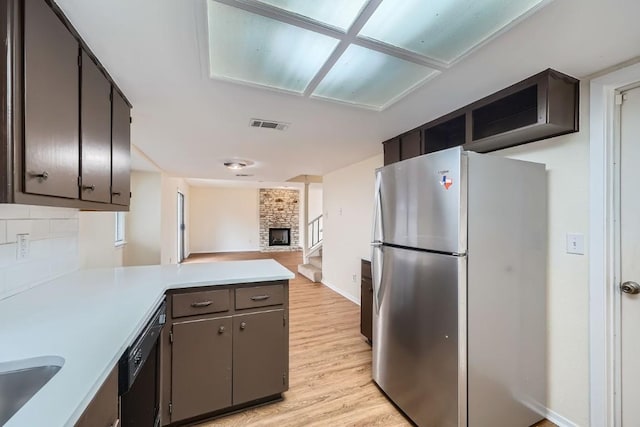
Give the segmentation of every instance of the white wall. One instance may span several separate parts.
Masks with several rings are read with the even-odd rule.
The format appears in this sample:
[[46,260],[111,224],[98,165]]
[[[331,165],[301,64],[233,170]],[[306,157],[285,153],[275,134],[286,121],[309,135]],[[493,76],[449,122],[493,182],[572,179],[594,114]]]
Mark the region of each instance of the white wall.
[[588,255],[571,255],[566,253],[566,233],[580,233],[585,235],[585,248],[588,248],[589,206],[588,186],[589,182],[589,98],[588,81],[581,84],[580,132],[507,149],[494,154],[547,164],[548,178],[548,305],[547,311],[548,331],[549,409],[578,426],[589,426],[589,402],[588,303],[589,299],[588,278]]
[[130,266],[141,265],[153,265],[160,264],[162,239],[161,228],[161,216],[162,178],[159,172],[148,172],[132,171],[131,178],[131,187],[132,195],[129,213],[126,216],[126,244],[124,248],[124,265]]
[[258,189],[254,188],[198,187],[192,187],[190,201],[190,220],[191,224],[190,233],[191,251],[195,253],[245,251],[259,251],[259,204]]
[[189,237],[190,231],[189,210],[190,188],[184,179],[171,177],[163,173],[161,179],[162,183],[161,206],[161,264],[176,264],[178,255],[178,236],[177,213],[177,194],[180,190],[185,196],[185,240],[186,256],[190,255],[190,241]]
[[[56,277],[79,269],[78,234],[79,222],[77,209],[26,206],[20,205],[0,205],[0,299],[2,299]],[[29,234],[29,243],[30,249],[28,257],[17,261],[17,239],[16,234]]]
[[[309,222],[323,213],[323,184],[314,183],[309,185],[309,212]],[[304,191],[301,191],[301,194],[304,194]]]
[[323,247],[323,282],[354,301],[360,301],[360,272],[361,258],[369,258],[373,208],[373,196],[375,188],[375,169],[383,165],[383,155],[379,155],[325,175],[323,181],[324,236]]
[[119,267],[123,265],[123,246],[115,246],[115,212],[79,212],[79,244],[80,264],[81,268],[88,268]]

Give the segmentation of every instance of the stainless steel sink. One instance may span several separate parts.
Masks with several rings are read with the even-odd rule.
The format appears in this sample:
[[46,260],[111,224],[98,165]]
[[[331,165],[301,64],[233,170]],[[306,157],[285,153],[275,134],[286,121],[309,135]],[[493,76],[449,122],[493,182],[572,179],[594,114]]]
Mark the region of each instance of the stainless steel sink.
[[64,363],[64,359],[56,356],[41,357],[0,363],[0,426],[4,425],[22,406],[26,403],[60,370]]

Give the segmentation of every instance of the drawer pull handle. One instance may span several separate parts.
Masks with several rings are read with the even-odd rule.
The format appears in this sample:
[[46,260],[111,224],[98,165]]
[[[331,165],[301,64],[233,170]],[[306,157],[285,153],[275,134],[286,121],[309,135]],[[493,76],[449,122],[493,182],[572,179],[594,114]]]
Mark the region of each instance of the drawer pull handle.
[[45,181],[49,178],[49,175],[47,171],[43,171],[43,172],[38,174],[36,173],[32,173],[31,176],[38,179],[40,182]]
[[91,192],[95,191],[96,187],[95,185],[90,185],[92,186],[84,186],[81,188],[85,191],[91,191]]
[[246,328],[246,322],[242,322],[240,325],[240,329],[243,330]]
[[254,301],[261,301],[269,299],[271,297],[268,295],[262,295],[258,296],[252,296],[250,299]]
[[191,307],[196,308],[201,308],[210,306],[210,305],[214,302],[210,300],[208,301],[196,302],[191,304]]
[[225,330],[225,327],[224,326],[220,326],[218,332],[219,334],[223,334]]

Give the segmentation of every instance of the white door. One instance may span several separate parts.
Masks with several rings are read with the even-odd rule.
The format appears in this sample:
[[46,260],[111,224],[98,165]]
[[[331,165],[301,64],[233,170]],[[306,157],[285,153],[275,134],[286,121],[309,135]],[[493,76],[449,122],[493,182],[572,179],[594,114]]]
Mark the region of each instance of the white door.
[[640,287],[636,288],[636,282],[640,284],[640,87],[629,91],[624,94],[624,101],[621,108],[620,177],[620,248],[621,286],[620,290],[621,336],[621,395],[622,427],[640,427],[640,293],[633,294],[636,290],[640,292]]

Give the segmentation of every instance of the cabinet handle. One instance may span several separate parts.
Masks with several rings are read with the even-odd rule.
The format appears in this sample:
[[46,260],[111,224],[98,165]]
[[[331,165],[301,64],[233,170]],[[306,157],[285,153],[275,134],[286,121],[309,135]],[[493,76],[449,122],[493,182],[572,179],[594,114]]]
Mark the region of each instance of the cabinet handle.
[[112,195],[115,196],[120,196],[121,194],[121,192],[112,192]]
[[90,185],[92,186],[82,186],[83,190],[90,191],[94,192],[96,188],[95,185]]
[[220,326],[218,332],[219,334],[223,334],[225,330],[225,327],[224,326]]
[[262,295],[258,296],[252,296],[250,299],[254,301],[261,301],[269,299],[271,297],[268,295]]
[[30,175],[34,178],[38,178],[41,181],[45,181],[47,180],[49,176],[48,172],[44,171],[42,173],[38,174],[32,174]]
[[246,328],[246,322],[242,322],[240,325],[240,329],[243,330]]
[[191,304],[191,307],[196,308],[201,308],[209,306],[214,302],[210,300],[208,301],[196,302]]

